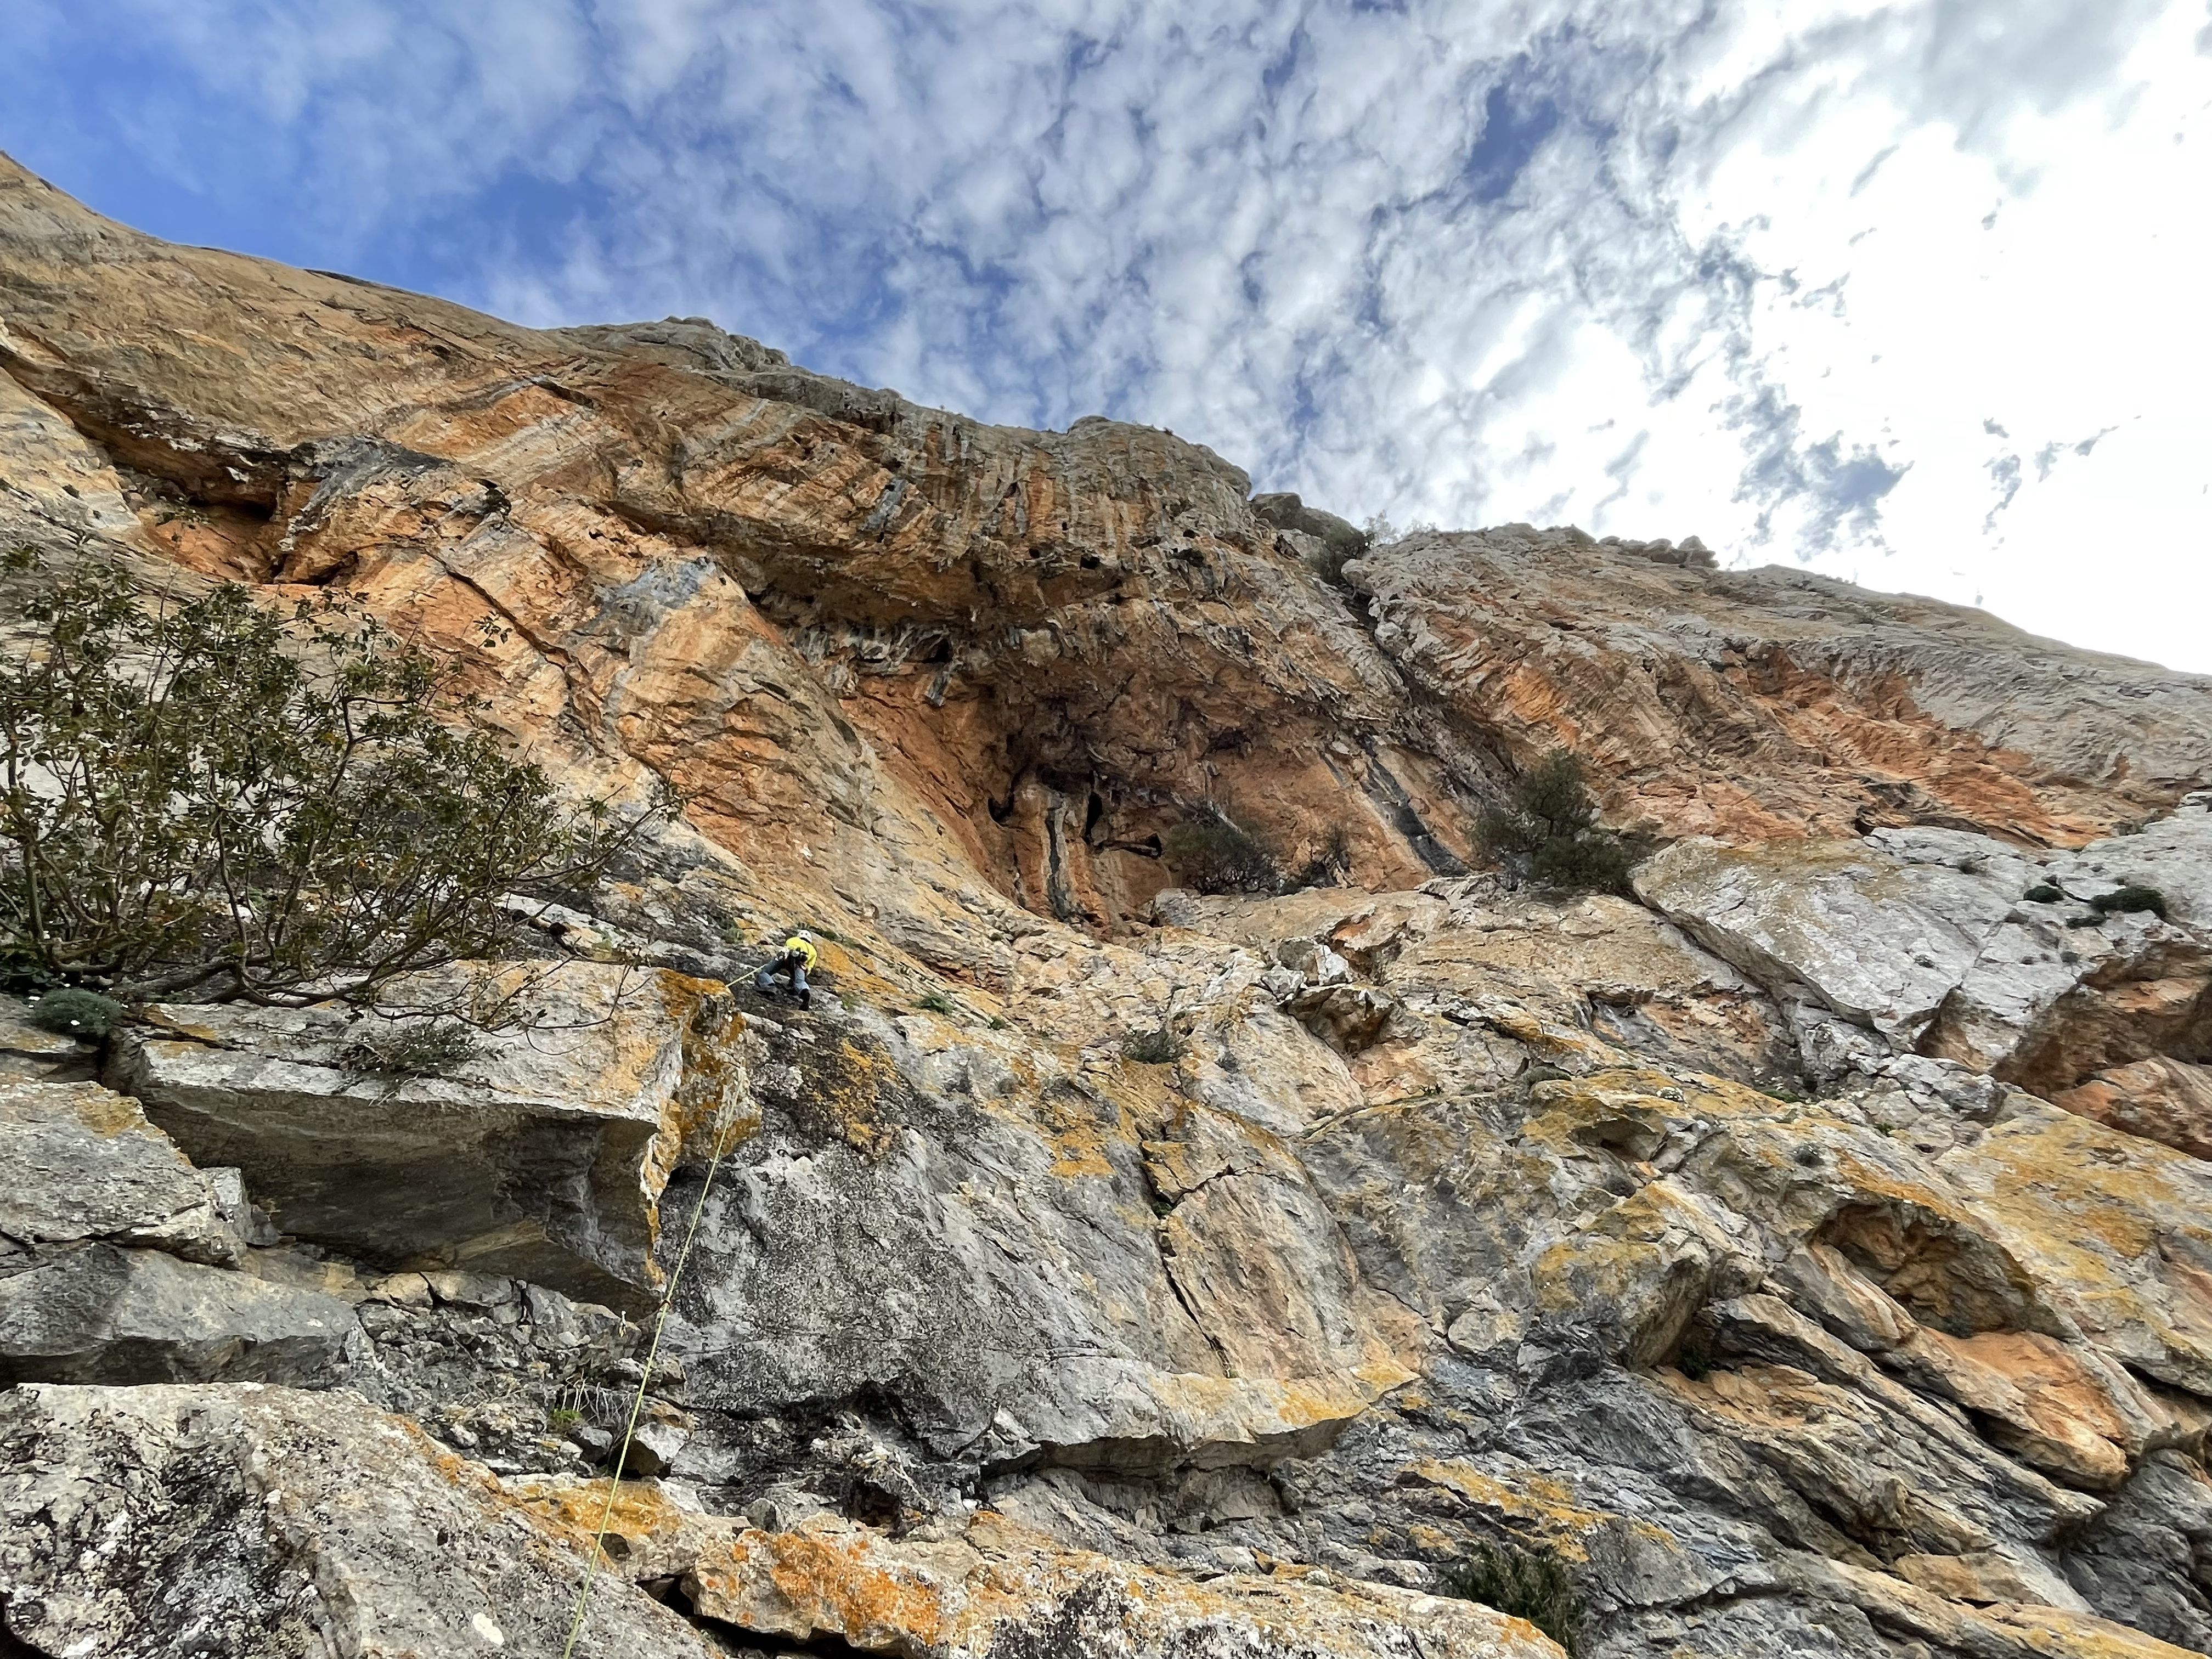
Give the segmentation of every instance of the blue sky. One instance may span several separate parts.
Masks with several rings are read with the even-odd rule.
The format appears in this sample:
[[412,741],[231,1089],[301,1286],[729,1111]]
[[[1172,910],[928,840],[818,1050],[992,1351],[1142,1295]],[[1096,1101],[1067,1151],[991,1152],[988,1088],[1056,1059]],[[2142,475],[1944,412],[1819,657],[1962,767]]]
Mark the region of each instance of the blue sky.
[[702,313],[820,368],[995,420],[1055,427],[1093,411],[1168,426],[1347,516],[1466,526],[1519,518],[1633,536],[1699,534],[1731,563],[1786,562],[1989,607],[2037,632],[2212,672],[2212,423],[2198,409],[2212,364],[2201,273],[2212,266],[2212,21],[2203,0],[1212,0],[841,1],[420,0],[10,0],[0,32],[0,146],[100,210],[153,232],[426,289],[536,324]]

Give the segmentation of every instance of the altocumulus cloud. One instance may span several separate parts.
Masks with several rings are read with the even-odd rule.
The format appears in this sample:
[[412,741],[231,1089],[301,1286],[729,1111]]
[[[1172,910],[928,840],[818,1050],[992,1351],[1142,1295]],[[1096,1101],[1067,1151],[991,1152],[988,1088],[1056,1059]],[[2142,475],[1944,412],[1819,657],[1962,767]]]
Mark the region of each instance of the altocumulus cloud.
[[2212,669],[2212,428],[2195,408],[2212,362],[2203,307],[2212,29],[2197,0],[1516,0],[1516,3],[819,0],[18,0],[0,143],[104,209],[155,229],[432,289],[533,322],[702,313],[823,368],[996,420],[1051,426],[1095,410],[1169,426],[1340,512],[1449,523],[1576,520],[1601,533],[1700,535],[1737,562],[1799,558],[1839,574],[1989,605],[2039,630]]

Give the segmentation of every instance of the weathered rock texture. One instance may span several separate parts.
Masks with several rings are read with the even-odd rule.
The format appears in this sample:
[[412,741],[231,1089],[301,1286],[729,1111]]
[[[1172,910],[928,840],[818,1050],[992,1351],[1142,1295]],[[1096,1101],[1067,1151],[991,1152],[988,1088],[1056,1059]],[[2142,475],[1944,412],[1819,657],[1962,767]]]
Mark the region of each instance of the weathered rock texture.
[[1875,594],[1810,573],[1777,568],[1720,572],[1662,556],[1625,556],[1579,532],[1513,526],[1479,532],[1412,536],[1351,569],[1375,610],[1376,639],[1411,684],[1438,697],[1520,759],[1571,747],[1611,780],[1614,810],[1674,835],[1707,834],[1741,842],[1919,824],[1982,830],[2022,844],[2068,846],[2147,816],[2204,778],[2212,738],[2212,682],[2033,640],[1980,612],[1909,597]]
[[[418,296],[135,235],[0,163],[0,541],[125,565],[151,586],[340,586],[464,665],[501,726],[566,783],[640,796],[656,774],[696,792],[689,816],[536,937],[564,1016],[428,1079],[362,1076],[344,1009],[149,1008],[100,1054],[1,1018],[0,1498],[0,1641],[38,1653],[556,1653],[611,1489],[588,1652],[1036,1656],[1536,1656],[1546,1639],[1469,1599],[1498,1547],[1561,1574],[1583,1658],[2142,1659],[2212,1647],[2212,683],[2027,639],[1980,615],[1777,571],[1723,572],[1706,550],[1511,527],[1356,549],[1356,532],[1171,434],[1095,419],[1046,434],[988,427],[814,374],[697,319],[533,332]],[[1516,767],[1560,743],[1586,756],[1614,817],[1668,837],[1624,896],[1531,893],[1482,868],[1476,815]],[[1267,898],[1186,891],[1165,838],[1218,809],[1321,884]],[[823,936],[822,992],[804,1012],[750,989],[755,941],[798,921]],[[27,649],[17,599],[0,588],[0,644]]]

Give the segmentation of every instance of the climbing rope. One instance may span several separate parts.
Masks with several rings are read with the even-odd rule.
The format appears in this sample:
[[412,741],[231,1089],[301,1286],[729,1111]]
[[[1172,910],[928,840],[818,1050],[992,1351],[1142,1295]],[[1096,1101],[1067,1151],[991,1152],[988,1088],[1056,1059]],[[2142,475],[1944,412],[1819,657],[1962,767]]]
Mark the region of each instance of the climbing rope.
[[728,1142],[732,1103],[726,1103],[716,1132],[714,1151],[657,1313],[652,1337],[621,1442],[611,1467],[605,1503],[587,1561],[562,1659],[570,1659],[586,1623],[589,1602],[621,1481],[668,1317],[690,1258],[698,1228]]

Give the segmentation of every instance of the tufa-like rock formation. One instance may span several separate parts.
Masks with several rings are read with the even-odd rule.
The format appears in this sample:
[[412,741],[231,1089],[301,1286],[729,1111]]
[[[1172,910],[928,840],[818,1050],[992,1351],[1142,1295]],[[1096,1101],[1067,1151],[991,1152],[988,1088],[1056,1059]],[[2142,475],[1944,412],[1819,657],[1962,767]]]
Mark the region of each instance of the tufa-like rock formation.
[[[0,161],[0,547],[125,566],[153,593],[240,580],[279,599],[335,586],[461,664],[500,728],[568,786],[641,801],[656,775],[692,792],[689,814],[536,932],[563,1015],[419,1078],[363,1077],[346,1061],[346,1010],[155,1006],[97,1048],[0,1018],[0,1652],[46,1656],[558,1654],[576,1653],[1536,1659],[1570,1641],[1584,1659],[2151,1659],[2212,1644],[2212,682],[2032,640],[1980,614],[1778,570],[1724,571],[1705,549],[1512,526],[1381,544],[1170,434],[1092,418],[1050,434],[996,428],[822,376],[696,319],[538,332],[395,290],[136,235]],[[1522,890],[1485,859],[1476,824],[1518,769],[1558,746],[1583,757],[1613,824],[1653,837],[1628,897]],[[1182,882],[1176,831],[1227,820],[1273,848],[1285,891],[1201,896]],[[821,988],[804,1012],[751,988],[761,940],[803,923],[823,939]],[[7,649],[33,649],[20,610],[29,570],[0,592]]]

